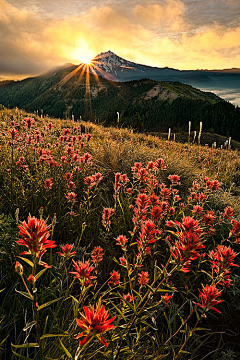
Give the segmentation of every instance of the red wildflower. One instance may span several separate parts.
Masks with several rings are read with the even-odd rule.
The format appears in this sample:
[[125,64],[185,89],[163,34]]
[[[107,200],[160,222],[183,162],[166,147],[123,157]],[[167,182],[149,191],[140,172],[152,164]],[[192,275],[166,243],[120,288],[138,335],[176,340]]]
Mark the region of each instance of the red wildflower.
[[52,130],[54,126],[53,123],[49,122],[51,123],[47,123],[49,124],[47,125],[49,130]]
[[92,160],[92,156],[88,153],[86,153],[81,157],[81,161],[86,164],[91,165],[92,165],[92,161],[90,160]]
[[28,255],[30,254],[40,259],[43,254],[45,253],[48,248],[53,248],[57,246],[54,241],[48,240],[50,234],[48,230],[50,229],[51,225],[47,226],[44,220],[42,219],[39,220],[34,217],[28,217],[28,224],[24,220],[19,227],[20,231],[19,233],[22,238],[16,242],[20,245],[26,246],[30,250],[19,254],[21,255],[23,254]]
[[196,305],[197,305],[207,310],[207,311],[211,309],[215,310],[216,312],[221,313],[221,312],[213,306],[217,305],[217,304],[222,302],[225,300],[217,300],[215,299],[221,295],[221,291],[218,291],[215,284],[210,286],[206,285],[207,286],[203,287],[203,292],[202,292],[199,290],[201,301],[201,305],[200,303],[196,303]]
[[220,182],[216,180],[212,180],[211,182],[211,180],[207,180],[206,183],[206,187],[209,189],[216,190],[220,188]]
[[152,193],[150,197],[149,195],[149,200],[151,205],[154,206],[160,205],[159,204],[159,197],[153,193],[153,195]]
[[196,259],[202,255],[198,252],[205,247],[202,243],[200,239],[200,234],[202,231],[198,225],[198,221],[193,219],[190,217],[186,217],[182,219],[182,224],[175,220],[175,224],[173,221],[169,221],[165,224],[168,226],[176,226],[181,230],[176,232],[177,239],[173,245],[170,250],[172,255],[175,260],[179,261],[179,264],[182,265],[181,271],[185,272],[189,272],[188,268],[191,261]]
[[76,186],[74,182],[70,180],[68,183],[68,187],[67,185],[68,189],[73,190],[77,189],[76,188]]
[[151,218],[154,223],[158,224],[158,222],[162,219],[165,214],[163,212],[162,207],[158,206],[151,208]]
[[120,245],[121,246],[123,251],[126,251],[127,250],[126,245],[128,241],[128,240],[125,235],[119,235],[116,240],[117,245]]
[[151,253],[150,247],[149,245],[157,241],[157,236],[160,235],[161,232],[157,229],[156,230],[155,224],[150,220],[146,220],[148,221],[143,222],[141,226],[141,230],[139,233],[139,240],[137,240],[138,248],[140,256],[144,256]]
[[92,252],[91,259],[92,257],[92,262],[97,265],[102,261],[104,253],[103,254],[103,250],[102,247],[98,246],[94,247],[94,248]]
[[228,219],[232,218],[233,217],[233,213],[234,209],[233,208],[229,206],[230,207],[226,207],[224,210],[224,213],[222,214],[223,218]]
[[46,191],[48,191],[52,188],[53,184],[52,179],[54,178],[48,178],[50,179],[46,179],[44,182],[44,186]]
[[104,208],[102,216],[102,223],[104,227],[108,230],[111,224],[110,217],[114,214],[115,210],[112,208]]
[[34,125],[35,120],[33,118],[27,117],[29,118],[24,118],[23,121],[22,121],[26,128],[29,129]]
[[119,195],[119,192],[122,186],[126,185],[127,182],[129,182],[129,180],[126,174],[122,174],[118,172],[118,173],[115,174],[114,191],[114,199],[116,200]]
[[94,187],[92,186],[97,186],[99,183],[103,178],[101,173],[97,173],[91,176],[88,176],[84,178],[84,183],[90,188]]
[[147,286],[145,285],[148,284],[149,280],[148,276],[148,272],[146,272],[142,271],[142,272],[138,274],[139,278],[138,281],[141,286],[143,287]]
[[196,214],[201,214],[203,209],[202,208],[200,205],[195,205],[194,207],[193,205],[193,209],[192,212]]
[[119,260],[120,260],[120,264],[123,266],[127,266],[127,259],[126,261],[125,257],[120,257]]
[[207,212],[203,217],[203,223],[204,221],[206,225],[211,225],[214,221],[215,217],[214,215],[214,211],[207,211]]
[[143,193],[141,194],[139,194],[136,200],[136,207],[134,208],[134,212],[135,214],[132,219],[132,220],[136,227],[137,226],[143,221],[146,219],[146,213],[149,207],[150,203],[150,201],[147,195]]
[[240,220],[238,221],[234,219],[233,218],[231,222],[233,226],[230,232],[230,236],[234,235],[236,236],[240,235]]
[[96,310],[94,310],[94,306],[89,308],[84,306],[85,315],[82,314],[82,319],[76,319],[77,325],[85,330],[74,338],[77,339],[84,336],[86,337],[78,343],[82,346],[89,341],[94,337],[98,337],[97,338],[103,345],[108,346],[107,342],[101,334],[112,329],[116,327],[110,323],[117,317],[115,316],[107,321],[109,315],[104,306],[99,302],[96,307]]
[[12,140],[14,139],[19,135],[17,130],[14,128],[13,128],[9,130]]
[[36,281],[35,276],[34,278],[33,274],[30,274],[28,277],[28,282],[33,283]]
[[76,271],[72,272],[68,272],[75,275],[75,278],[78,278],[81,283],[85,286],[89,286],[91,284],[91,280],[96,279],[96,276],[91,276],[90,274],[94,268],[92,265],[91,267],[88,261],[84,262],[79,261],[77,262],[73,261],[73,265]]
[[77,200],[76,201],[77,194],[73,192],[69,192],[71,193],[67,193],[67,195],[65,196],[68,200],[68,202],[76,202]]
[[172,295],[168,295],[168,293],[164,294],[166,295],[161,296],[161,299],[163,303],[169,307],[170,300],[173,296],[173,293]]
[[202,255],[198,252],[205,247],[200,240],[200,236],[190,230],[189,232],[183,233],[179,235],[179,240],[175,241],[174,246],[170,251],[175,259],[179,259],[180,262],[183,266],[181,270],[184,272],[189,272],[188,268],[190,264],[191,261],[196,259]]
[[150,170],[156,170],[157,168],[154,162],[153,161],[149,161],[147,165],[147,169]]
[[62,253],[58,252],[57,253],[61,256],[67,258],[71,257],[72,255],[76,254],[76,251],[72,251],[74,246],[73,244],[65,244],[67,245],[62,245],[60,246],[62,251]]
[[170,198],[171,192],[167,187],[162,189],[160,194],[162,199],[166,199],[166,200]]
[[110,274],[111,276],[111,278],[109,282],[108,283],[108,284],[112,284],[112,286],[115,286],[120,284],[120,275],[118,271],[113,270]]
[[184,217],[182,221],[183,228],[186,230],[191,230],[197,233],[201,233],[202,231],[199,226],[197,220],[195,220],[189,216],[188,217]]
[[126,294],[123,294],[123,298],[128,302],[132,302],[135,298],[136,297],[132,297],[129,292],[128,294],[124,295]]
[[175,175],[169,175],[168,178],[172,183],[172,185],[178,185],[182,184],[180,182],[180,176],[173,174]]
[[232,250],[231,248],[224,245],[218,245],[216,250],[209,251],[209,256],[212,260],[210,261],[212,265],[211,265],[217,274],[225,273],[225,274],[229,272],[229,267],[232,266],[237,266],[239,265],[233,263],[235,256],[236,258],[237,253]]
[[168,211],[170,216],[171,216],[175,215],[175,211],[176,211],[174,207],[170,207]]
[[87,134],[85,135],[87,142],[91,141],[92,137],[92,135],[91,134]]
[[155,165],[156,167],[161,169],[162,170],[166,170],[166,166],[164,164],[164,160],[161,158],[160,158],[155,161]]
[[70,182],[68,181],[72,180],[72,178],[73,174],[69,172],[68,171],[65,175],[65,177],[64,177],[67,182]]
[[67,135],[70,134],[70,129],[68,128],[64,128],[63,131],[63,135]]
[[134,165],[131,169],[133,173],[133,175],[137,175],[135,174],[142,168],[142,164],[140,162],[136,162],[135,164],[134,162]]

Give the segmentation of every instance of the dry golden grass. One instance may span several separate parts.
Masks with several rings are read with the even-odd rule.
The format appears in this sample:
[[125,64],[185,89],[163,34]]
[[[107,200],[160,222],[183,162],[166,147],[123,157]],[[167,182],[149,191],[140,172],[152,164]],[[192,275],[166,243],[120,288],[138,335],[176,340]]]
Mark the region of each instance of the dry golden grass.
[[[91,143],[91,154],[98,169],[107,173],[121,172],[130,174],[131,168],[135,162],[140,162],[144,165],[149,161],[162,157],[165,161],[167,169],[162,179],[164,182],[169,174],[176,174],[180,175],[184,187],[187,189],[194,179],[206,176],[218,180],[222,183],[222,194],[216,198],[216,208],[228,205],[235,207],[236,214],[240,214],[240,207],[238,199],[240,192],[240,156],[238,150],[214,149],[195,144],[181,143],[162,139],[156,136],[150,135],[132,133],[127,129],[121,129],[114,127],[106,127],[89,122],[75,122],[71,120],[49,119],[29,115],[34,117],[36,121],[36,126],[41,127],[52,121],[55,129],[61,129],[81,125],[82,131],[93,135],[93,140]],[[0,111],[1,127],[3,130],[7,125],[10,118],[22,119],[27,114],[20,110],[4,110]]]

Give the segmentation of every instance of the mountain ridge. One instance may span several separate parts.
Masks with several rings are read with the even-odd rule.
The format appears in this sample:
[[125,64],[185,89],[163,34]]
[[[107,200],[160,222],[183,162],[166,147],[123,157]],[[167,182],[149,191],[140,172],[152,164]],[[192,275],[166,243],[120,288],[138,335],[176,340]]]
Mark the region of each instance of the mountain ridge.
[[64,118],[74,115],[75,119],[81,118],[103,123],[109,125],[117,125],[117,111],[120,115],[119,126],[130,127],[139,131],[157,131],[166,132],[170,126],[175,132],[188,131],[188,121],[192,122],[193,129],[199,129],[199,122],[203,121],[205,131],[212,131],[227,136],[231,136],[236,140],[240,140],[240,109],[225,101],[211,92],[203,92],[189,85],[174,81],[158,81],[150,79],[144,79],[121,82],[114,81],[86,72],[82,73],[83,67],[71,65],[37,77],[28,78],[21,81],[8,83],[0,86],[0,102],[6,107],[18,107],[33,112],[43,113],[53,117]]

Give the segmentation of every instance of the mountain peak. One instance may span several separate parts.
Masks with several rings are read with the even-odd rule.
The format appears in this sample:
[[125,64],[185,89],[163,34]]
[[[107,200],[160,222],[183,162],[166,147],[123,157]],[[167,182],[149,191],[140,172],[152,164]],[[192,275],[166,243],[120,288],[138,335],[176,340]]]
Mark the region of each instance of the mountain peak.
[[142,73],[143,71],[142,69],[144,66],[136,64],[136,63],[129,61],[119,56],[109,49],[107,52],[103,52],[97,55],[92,61],[94,65],[95,71],[101,75],[103,74],[102,71],[104,72],[106,78],[111,80],[115,80],[115,81],[120,79],[124,76],[125,77],[127,73],[138,72]]

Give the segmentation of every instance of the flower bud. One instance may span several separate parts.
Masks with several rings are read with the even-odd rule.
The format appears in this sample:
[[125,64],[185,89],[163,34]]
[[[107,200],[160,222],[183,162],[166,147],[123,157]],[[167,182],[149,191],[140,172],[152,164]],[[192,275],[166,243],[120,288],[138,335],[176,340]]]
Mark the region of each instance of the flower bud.
[[35,277],[32,275],[34,274],[30,274],[28,277],[28,282],[33,283],[35,282]]
[[23,266],[17,261],[15,265],[15,270],[21,277],[23,274]]

